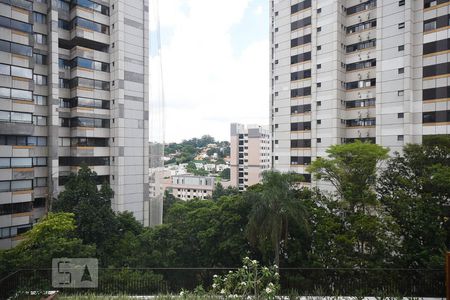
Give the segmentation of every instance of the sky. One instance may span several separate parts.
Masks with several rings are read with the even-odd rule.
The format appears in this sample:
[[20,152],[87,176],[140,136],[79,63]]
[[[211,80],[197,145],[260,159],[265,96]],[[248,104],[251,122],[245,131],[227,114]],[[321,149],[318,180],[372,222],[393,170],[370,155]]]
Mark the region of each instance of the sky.
[[[219,140],[229,140],[230,123],[235,122],[247,124],[267,125],[269,121],[269,18],[268,0],[150,0],[151,57],[150,62],[151,93],[150,100],[150,140],[170,142],[175,142],[208,134]],[[162,135],[162,124],[160,111],[162,94],[161,83],[160,61],[161,61],[164,86],[165,112],[165,136]],[[159,12],[161,39],[161,48],[159,52],[157,34],[156,11]]]

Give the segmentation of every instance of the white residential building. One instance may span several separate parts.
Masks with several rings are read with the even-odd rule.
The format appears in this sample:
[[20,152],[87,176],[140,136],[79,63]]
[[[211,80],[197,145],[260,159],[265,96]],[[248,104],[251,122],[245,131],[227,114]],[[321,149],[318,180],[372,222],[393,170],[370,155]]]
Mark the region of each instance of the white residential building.
[[311,180],[305,169],[316,157],[325,156],[328,146],[359,140],[374,142],[399,152],[406,143],[420,143],[425,135],[450,134],[450,28],[450,2],[446,0],[324,0],[271,0],[271,123],[273,168],[282,171],[293,171],[305,175],[306,182]]

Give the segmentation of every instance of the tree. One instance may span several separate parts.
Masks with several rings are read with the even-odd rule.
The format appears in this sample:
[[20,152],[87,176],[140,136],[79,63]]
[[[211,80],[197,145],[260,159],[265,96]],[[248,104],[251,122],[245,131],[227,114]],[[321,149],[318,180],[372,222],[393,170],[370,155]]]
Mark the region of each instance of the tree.
[[409,268],[441,268],[444,263],[444,254],[450,247],[450,212],[448,208],[450,204],[450,138],[442,136],[425,139],[423,145],[414,144],[405,146],[402,155],[398,153],[389,161],[380,178],[378,190],[381,200],[399,228],[401,239],[401,246],[398,251],[398,263],[400,267]]
[[289,236],[291,225],[297,226],[306,235],[309,229],[305,210],[301,201],[296,198],[296,184],[301,181],[301,176],[291,173],[284,174],[272,171],[263,173],[262,185],[247,193],[253,203],[253,206],[249,216],[249,222],[247,226],[247,235],[250,241],[253,245],[258,246],[264,253],[268,244],[273,253],[273,261],[278,267],[280,264],[280,253],[284,250],[279,248],[281,244],[286,245],[289,240]]
[[[336,267],[376,267],[382,264],[391,264],[392,255],[398,245],[395,239],[396,229],[389,216],[383,209],[375,191],[378,167],[387,157],[388,150],[375,144],[357,142],[352,144],[336,145],[330,147],[327,151],[329,159],[320,158],[313,162],[308,169],[316,179],[330,183],[336,190],[331,193],[318,193],[316,203],[312,207],[317,218],[314,222],[316,230],[313,241],[313,248],[318,249],[319,257],[325,259],[321,263],[328,266],[332,265]],[[328,235],[329,242],[325,243],[317,233]],[[334,257],[335,261],[329,261],[326,257]]]
[[68,213],[50,213],[33,226],[33,228],[24,234],[24,240],[14,248],[5,251],[0,255],[2,263],[0,269],[5,268],[0,273],[4,273],[21,268],[47,268],[51,267],[53,258],[66,257],[92,257],[95,253],[95,246],[91,245],[85,245],[82,240],[77,237],[74,214]]
[[110,256],[109,255],[114,249],[119,227],[115,214],[111,207],[111,200],[113,193],[108,184],[103,184],[99,191],[95,181],[96,173],[86,167],[82,167],[76,175],[72,174],[65,186],[65,190],[61,192],[58,198],[54,203],[53,211],[60,212],[74,212],[78,235],[85,243],[97,245],[97,251],[103,263],[108,264]]
[[218,200],[223,196],[228,196],[235,195],[239,194],[239,190],[230,186],[229,186],[225,189],[221,183],[219,182],[218,182],[215,187],[212,194],[212,199],[217,201]]
[[220,177],[223,179],[230,180],[230,168],[226,168],[220,173]]
[[351,211],[359,210],[366,211],[366,207],[375,204],[376,197],[374,188],[376,183],[377,175],[377,170],[380,163],[388,158],[388,149],[382,147],[376,144],[364,143],[358,141],[351,144],[335,145],[331,146],[327,151],[329,159],[320,157],[311,164],[308,170],[318,180],[323,180],[332,184],[339,195],[341,201],[345,201]]

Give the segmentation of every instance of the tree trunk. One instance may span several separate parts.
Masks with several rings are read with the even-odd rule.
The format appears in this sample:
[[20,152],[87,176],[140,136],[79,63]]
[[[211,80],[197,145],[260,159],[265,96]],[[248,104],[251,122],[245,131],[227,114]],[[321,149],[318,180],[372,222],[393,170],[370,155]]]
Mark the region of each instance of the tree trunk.
[[277,266],[278,269],[280,265],[280,257],[279,259],[280,254],[279,251],[280,253],[279,245],[280,241],[279,241],[278,237],[277,237],[275,245],[275,257],[274,261],[276,266]]

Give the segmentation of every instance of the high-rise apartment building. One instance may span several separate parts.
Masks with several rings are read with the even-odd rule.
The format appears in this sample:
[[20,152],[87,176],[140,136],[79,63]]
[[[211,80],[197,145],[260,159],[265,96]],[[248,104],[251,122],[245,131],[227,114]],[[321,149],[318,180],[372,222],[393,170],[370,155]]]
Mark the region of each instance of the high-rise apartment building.
[[316,0],[271,0],[271,128],[273,139],[273,168],[283,171],[294,171],[305,175],[306,182],[311,180],[305,169],[310,162],[318,157],[326,155],[325,150],[331,145],[351,142],[357,140],[369,141],[388,147],[393,151],[400,151],[405,143],[420,143],[427,135],[450,134],[450,0]]
[[148,2],[144,0],[70,0],[0,0],[0,248],[13,247],[20,238],[20,234],[26,231],[44,214],[50,199],[55,198],[71,172],[76,172],[81,165],[86,164],[97,173],[97,183],[109,182],[114,192],[112,206],[115,211],[130,211],[142,224],[148,224],[148,56],[149,39],[148,18]]
[[257,125],[250,125],[246,126],[242,124],[233,123],[231,124],[230,151],[230,186],[237,187],[241,191],[245,190],[250,186],[259,183],[261,180],[261,173],[271,168],[270,130]]

